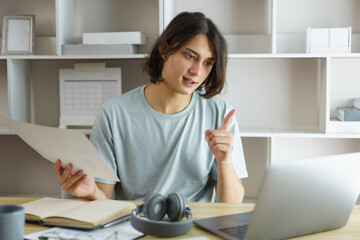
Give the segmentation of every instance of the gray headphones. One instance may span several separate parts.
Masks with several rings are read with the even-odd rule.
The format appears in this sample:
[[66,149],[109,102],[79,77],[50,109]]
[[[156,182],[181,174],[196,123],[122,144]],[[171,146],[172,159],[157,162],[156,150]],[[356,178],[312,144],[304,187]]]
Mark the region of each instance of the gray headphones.
[[[188,232],[192,226],[192,217],[191,210],[188,206],[187,199],[179,193],[171,193],[166,197],[158,193],[153,193],[146,196],[142,205],[138,206],[132,213],[130,218],[131,224],[135,229],[145,234],[160,237],[172,237],[182,235]],[[166,213],[170,221],[161,221]],[[183,217],[187,218],[185,221],[180,221]],[[144,217],[139,215],[143,213]]]

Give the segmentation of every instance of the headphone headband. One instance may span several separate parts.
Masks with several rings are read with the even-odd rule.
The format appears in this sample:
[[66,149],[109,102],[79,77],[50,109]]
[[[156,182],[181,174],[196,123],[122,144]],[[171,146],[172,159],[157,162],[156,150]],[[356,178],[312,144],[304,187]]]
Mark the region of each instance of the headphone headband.
[[135,229],[146,234],[151,235],[158,237],[173,237],[185,234],[191,229],[193,220],[191,210],[189,207],[185,206],[184,216],[187,219],[178,221],[171,221],[153,220],[139,215],[144,212],[144,203],[132,211],[130,218],[131,224]]

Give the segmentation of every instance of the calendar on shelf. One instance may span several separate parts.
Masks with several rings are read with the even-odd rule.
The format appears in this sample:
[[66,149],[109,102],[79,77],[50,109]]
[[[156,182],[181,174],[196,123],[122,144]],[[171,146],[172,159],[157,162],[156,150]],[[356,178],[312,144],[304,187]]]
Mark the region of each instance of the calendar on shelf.
[[99,70],[79,71],[72,69],[60,69],[59,73],[60,95],[60,128],[91,128],[95,119],[98,110],[102,102],[110,98],[121,94],[121,68],[104,68]]

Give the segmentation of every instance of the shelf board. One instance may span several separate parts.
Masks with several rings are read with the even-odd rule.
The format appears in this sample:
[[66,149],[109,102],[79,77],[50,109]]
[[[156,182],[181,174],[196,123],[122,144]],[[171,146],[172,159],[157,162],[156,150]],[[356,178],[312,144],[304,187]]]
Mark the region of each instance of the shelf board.
[[0,135],[15,135],[15,133],[8,128],[4,127],[0,127]]
[[279,129],[240,129],[240,135],[243,137],[268,137],[287,136],[295,136],[299,137],[300,136],[304,137],[306,136],[310,137],[314,135],[319,135],[324,133],[317,132],[314,130],[306,130],[308,131],[303,130]]
[[[148,56],[148,54],[132,54],[110,55],[60,55],[62,56],[56,55],[0,55],[0,60],[16,59],[41,60],[59,60],[88,59],[142,59]],[[360,53],[342,54],[308,54],[304,53],[294,54],[279,54],[267,53],[253,54],[243,53],[237,54],[233,53],[229,53],[228,56],[229,59],[259,59],[264,58],[268,59],[285,58],[310,58],[308,59],[315,58],[360,58]]]
[[[0,136],[3,135],[17,135],[17,133],[11,129],[2,127],[0,129]],[[91,133],[91,129],[68,129],[66,130],[77,131],[81,132],[86,135],[90,135]]]
[[298,53],[280,53],[272,54],[274,53],[254,54],[234,54],[230,53],[229,55],[228,53],[228,58],[232,58],[236,59],[241,58],[360,58],[360,53],[340,54],[318,54]]
[[39,60],[63,60],[84,59],[141,59],[145,58],[148,54],[126,54],[122,55],[60,55],[62,56],[54,55],[11,55],[3,56],[5,55],[0,55],[0,59],[18,59]]
[[[324,133],[313,131],[289,130],[283,130],[277,129],[271,130],[261,129],[248,130],[240,129],[240,136],[243,137],[259,137],[259,138],[263,137],[267,138],[278,137],[285,137],[308,138],[360,138],[360,133]],[[0,128],[0,135],[18,135],[13,131],[6,128]],[[91,129],[68,129],[74,131],[79,131],[87,135],[91,134]]]
[[285,130],[275,129],[248,130],[240,129],[240,133],[241,137],[263,137],[270,138],[274,137],[305,138],[360,138],[360,133],[329,133],[321,132],[314,130],[293,130],[289,129]]
[[40,198],[47,197],[60,198],[61,196],[60,192],[59,194],[40,193],[2,193],[1,192],[0,197],[6,197],[11,198],[15,197],[16,198]]
[[360,135],[360,121],[339,121],[335,119],[331,119],[331,120],[328,125],[328,129],[327,132],[330,133],[342,134],[343,133],[349,134]]

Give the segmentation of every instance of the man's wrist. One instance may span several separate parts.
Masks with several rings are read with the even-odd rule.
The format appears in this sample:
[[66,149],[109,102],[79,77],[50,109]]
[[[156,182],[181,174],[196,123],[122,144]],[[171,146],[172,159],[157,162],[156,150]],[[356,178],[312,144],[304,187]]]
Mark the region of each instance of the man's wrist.
[[103,191],[99,189],[97,185],[95,183],[95,188],[94,193],[86,197],[86,199],[90,200],[94,200],[107,199],[107,198]]
[[217,164],[218,168],[226,168],[224,169],[228,168],[232,168],[233,167],[231,157],[230,159],[223,161],[218,161]]

